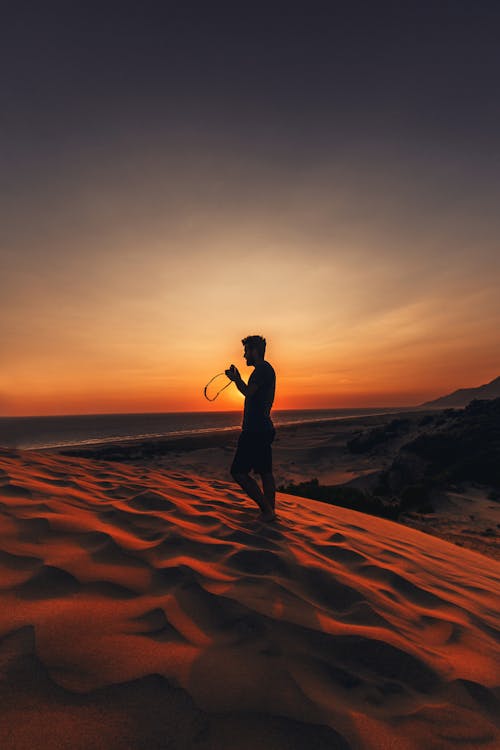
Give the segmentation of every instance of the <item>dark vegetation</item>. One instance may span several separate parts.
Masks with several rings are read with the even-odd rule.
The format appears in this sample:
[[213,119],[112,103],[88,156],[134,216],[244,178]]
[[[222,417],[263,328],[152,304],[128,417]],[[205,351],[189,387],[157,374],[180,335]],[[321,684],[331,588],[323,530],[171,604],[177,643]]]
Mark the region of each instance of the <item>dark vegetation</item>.
[[335,505],[391,519],[396,520],[400,511],[398,502],[396,498],[383,498],[347,485],[321,485],[316,477],[308,481],[299,483],[292,483],[280,486],[279,490],[286,493],[309,498]]
[[412,425],[412,420],[408,418],[397,418],[386,424],[363,432],[355,436],[347,442],[347,447],[350,452],[358,454],[367,452],[380,445],[388,441],[408,433]]
[[500,487],[500,399],[473,401],[463,410],[447,409],[436,418],[433,429],[424,431],[402,446],[392,465],[382,477],[382,484],[389,489],[409,488],[413,481],[417,480],[426,486],[442,488],[454,483],[471,482],[488,486],[498,491]]
[[225,447],[230,439],[234,437],[235,431],[229,430],[217,433],[160,438],[146,440],[140,439],[97,444],[93,446],[58,449],[59,454],[110,461],[123,461],[128,462],[148,460],[166,455],[198,450],[215,445]]
[[433,512],[432,499],[434,493],[460,483],[468,482],[490,487],[490,498],[500,498],[500,398],[492,400],[474,400],[464,409],[449,409],[414,419],[398,419],[355,436],[346,446],[353,453],[368,452],[406,434],[410,439],[400,447],[390,466],[379,475],[377,483],[369,490],[363,490],[347,485],[320,485],[317,479],[297,484],[291,484],[280,487],[282,491],[396,520],[400,514],[410,511],[425,513]]

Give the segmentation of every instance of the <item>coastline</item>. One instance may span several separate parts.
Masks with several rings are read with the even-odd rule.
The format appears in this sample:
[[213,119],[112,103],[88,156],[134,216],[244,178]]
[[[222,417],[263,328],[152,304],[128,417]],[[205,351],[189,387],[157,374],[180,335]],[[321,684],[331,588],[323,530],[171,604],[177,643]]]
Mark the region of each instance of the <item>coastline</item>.
[[[225,443],[241,431],[241,425],[231,427],[209,428],[155,436],[138,436],[109,438],[84,442],[79,442],[28,448],[21,446],[22,450],[34,450],[38,452],[50,452],[65,453],[70,450],[72,455],[99,458],[110,451],[114,453],[117,448],[124,450],[145,447],[149,450],[154,446],[158,454],[174,451],[188,451]],[[306,428],[341,426],[345,423],[356,426],[369,427],[384,423],[396,416],[404,418],[410,416],[421,415],[437,411],[433,409],[424,410],[417,408],[412,409],[385,411],[373,414],[364,413],[353,415],[300,420],[283,423],[275,423],[276,430],[282,433],[302,427]]]
[[[24,417],[0,417],[0,445],[5,448],[28,450],[52,450],[94,447],[119,443],[173,440],[221,433],[241,429],[242,411],[224,412],[175,412],[136,414],[88,414]],[[273,411],[273,420],[276,428],[292,425],[319,423],[350,419],[358,419],[395,414],[409,409],[397,407],[381,407],[362,409],[280,410]]]

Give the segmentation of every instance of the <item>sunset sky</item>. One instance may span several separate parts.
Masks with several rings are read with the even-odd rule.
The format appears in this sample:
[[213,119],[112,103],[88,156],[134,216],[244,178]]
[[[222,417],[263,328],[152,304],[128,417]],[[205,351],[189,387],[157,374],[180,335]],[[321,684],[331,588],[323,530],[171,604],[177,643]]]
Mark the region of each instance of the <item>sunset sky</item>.
[[241,397],[232,385],[213,406],[203,399],[203,385],[233,361],[247,378],[240,339],[250,333],[263,333],[278,377],[276,409],[415,404],[458,388],[478,385],[500,375],[500,51],[500,5],[496,2],[275,3],[109,2],[15,3],[2,18],[0,71],[3,111],[1,120],[0,415],[240,409]]

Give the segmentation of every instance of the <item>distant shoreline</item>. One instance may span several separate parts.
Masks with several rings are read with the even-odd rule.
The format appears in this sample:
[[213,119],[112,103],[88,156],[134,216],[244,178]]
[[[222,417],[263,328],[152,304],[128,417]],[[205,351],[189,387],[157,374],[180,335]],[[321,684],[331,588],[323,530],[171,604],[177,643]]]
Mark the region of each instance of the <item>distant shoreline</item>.
[[[202,412],[137,414],[85,415],[54,417],[0,417],[0,445],[7,448],[17,448],[27,450],[54,450],[93,447],[122,443],[164,440],[178,440],[206,435],[225,434],[241,428],[242,411],[229,412]],[[341,421],[345,419],[363,419],[375,416],[413,411],[413,407],[369,407],[361,409],[287,410],[274,410],[272,416],[276,427],[280,429],[286,425],[309,424]]]
[[[231,441],[240,431],[242,427],[236,426],[194,431],[178,434],[173,433],[162,436],[142,436],[122,438],[113,438],[85,443],[78,443],[53,446],[47,446],[30,449],[39,452],[54,452],[77,456],[97,458],[119,450],[130,453],[135,450],[149,449],[155,454],[163,454],[171,452],[185,452],[224,445]],[[376,425],[379,420],[386,421],[387,417],[395,415],[399,417],[437,411],[433,409],[423,410],[419,408],[405,411],[395,410],[376,413],[349,415],[308,420],[300,420],[275,425],[280,434],[299,427],[327,427],[331,424],[340,425],[347,423],[354,426],[358,423],[368,426]]]

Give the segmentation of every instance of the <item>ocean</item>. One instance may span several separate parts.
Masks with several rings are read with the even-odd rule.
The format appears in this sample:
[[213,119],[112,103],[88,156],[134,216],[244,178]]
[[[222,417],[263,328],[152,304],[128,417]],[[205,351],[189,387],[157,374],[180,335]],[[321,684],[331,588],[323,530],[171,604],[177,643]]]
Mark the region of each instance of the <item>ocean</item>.
[[[204,433],[231,429],[241,425],[242,411],[220,412],[133,413],[129,414],[96,414],[24,417],[0,417],[0,446],[15,448],[34,449],[109,442],[119,439],[143,439]],[[273,410],[272,417],[275,426],[289,424],[358,417],[367,415],[397,412],[403,409],[387,407],[381,408],[302,410]]]

